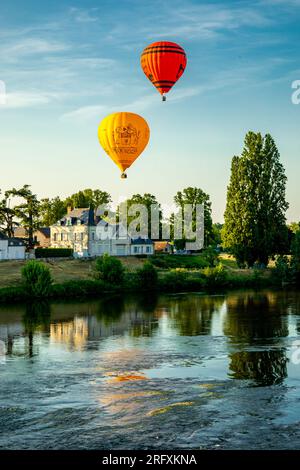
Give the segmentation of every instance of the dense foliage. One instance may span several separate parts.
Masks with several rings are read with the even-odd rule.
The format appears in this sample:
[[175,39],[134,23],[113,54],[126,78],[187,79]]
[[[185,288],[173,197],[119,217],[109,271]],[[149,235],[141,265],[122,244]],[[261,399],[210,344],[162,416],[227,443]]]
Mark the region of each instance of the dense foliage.
[[213,230],[212,217],[211,212],[212,212],[210,199],[209,195],[204,192],[201,188],[192,187],[188,187],[180,191],[178,191],[174,198],[174,201],[177,207],[184,213],[184,206],[188,204],[192,206],[193,212],[193,226],[192,228],[194,232],[196,228],[196,214],[195,209],[196,205],[203,205],[204,211],[204,246],[209,246],[213,241]]
[[285,198],[285,192],[286,178],[283,166],[280,162],[280,156],[273,138],[268,134],[264,137],[259,133],[249,132],[246,136],[244,150],[240,157],[235,156],[232,161],[230,183],[228,188],[226,209],[224,217],[225,221],[223,232],[223,245],[231,251],[235,256],[239,265],[251,267],[256,263],[266,266],[270,257],[285,252],[287,243],[287,231],[285,215],[288,205]]
[[50,293],[52,281],[51,274],[48,266],[40,262],[33,260],[26,262],[21,272],[22,276],[22,282],[28,296],[29,297],[37,298],[47,297]]
[[67,248],[36,248],[35,250],[35,254],[36,258],[49,258],[68,257],[72,257],[73,255],[73,249]]
[[95,279],[99,279],[110,284],[115,285],[121,285],[124,279],[124,275],[125,271],[124,267],[120,260],[107,254],[105,254],[100,257],[96,259],[94,267],[94,275]]
[[138,284],[141,289],[150,290],[156,289],[158,280],[158,276],[156,268],[155,268],[151,262],[148,261],[144,263],[143,267],[138,270],[137,269],[136,275]]

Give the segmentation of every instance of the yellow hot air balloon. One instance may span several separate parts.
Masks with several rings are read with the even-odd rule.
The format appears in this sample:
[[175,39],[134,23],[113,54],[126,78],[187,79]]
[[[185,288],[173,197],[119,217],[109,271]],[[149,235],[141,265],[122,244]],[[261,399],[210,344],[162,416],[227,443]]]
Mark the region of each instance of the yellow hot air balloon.
[[121,178],[128,178],[125,172],[139,156],[143,151],[147,145],[149,140],[150,132],[147,122],[140,116],[136,114],[127,112],[117,112],[109,115],[103,119],[98,128],[98,136],[100,144],[104,150],[116,164],[122,172]]

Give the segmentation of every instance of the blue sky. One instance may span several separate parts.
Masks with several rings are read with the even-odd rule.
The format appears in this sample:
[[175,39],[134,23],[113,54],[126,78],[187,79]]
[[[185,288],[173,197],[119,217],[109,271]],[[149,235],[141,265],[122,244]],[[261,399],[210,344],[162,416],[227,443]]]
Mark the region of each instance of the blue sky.
[[[154,193],[161,203],[171,203],[174,193],[188,186],[198,186],[211,195],[214,221],[222,221],[232,156],[241,152],[245,133],[249,130],[270,132],[276,140],[288,178],[287,197],[290,204],[288,220],[300,220],[299,174],[300,166],[299,138],[300,106],[291,104],[292,82],[300,79],[299,37],[300,0],[215,1],[211,2],[194,1],[96,0],[79,1],[53,0],[49,2],[2,0],[0,14],[0,79],[6,83],[7,96],[6,105],[0,105],[1,190],[30,183],[39,197],[65,196],[85,187],[98,188],[109,191],[115,201],[138,192]],[[118,169],[100,148],[97,137],[98,123],[108,114],[117,111],[137,112],[146,119],[151,129],[150,143],[142,155],[129,170],[127,180],[120,180]],[[169,40],[179,43],[187,52],[188,64],[184,75],[169,94],[166,103],[162,103],[159,94],[145,77],[138,61],[144,47],[156,40]]]

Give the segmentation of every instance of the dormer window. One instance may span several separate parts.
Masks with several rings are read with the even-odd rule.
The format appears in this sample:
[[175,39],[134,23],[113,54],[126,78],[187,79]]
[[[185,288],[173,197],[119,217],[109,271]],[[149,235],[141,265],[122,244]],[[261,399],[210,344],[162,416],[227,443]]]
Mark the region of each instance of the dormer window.
[[71,218],[68,218],[67,221],[66,225],[69,226],[73,225],[72,224]]

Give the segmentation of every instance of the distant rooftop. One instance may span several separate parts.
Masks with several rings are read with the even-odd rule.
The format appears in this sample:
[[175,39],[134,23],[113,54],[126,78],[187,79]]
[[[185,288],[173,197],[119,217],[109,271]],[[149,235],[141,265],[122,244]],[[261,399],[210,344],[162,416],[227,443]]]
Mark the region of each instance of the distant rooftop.
[[139,237],[135,239],[131,239],[132,244],[143,245],[149,244],[153,244],[155,243],[151,240],[152,239]]

